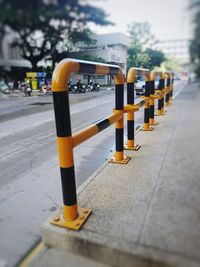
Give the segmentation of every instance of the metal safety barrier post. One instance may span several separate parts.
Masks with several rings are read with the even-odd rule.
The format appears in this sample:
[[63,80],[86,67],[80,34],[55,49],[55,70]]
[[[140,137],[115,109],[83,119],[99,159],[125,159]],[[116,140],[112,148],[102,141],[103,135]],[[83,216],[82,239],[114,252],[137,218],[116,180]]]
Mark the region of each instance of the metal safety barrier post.
[[[123,151],[123,131],[124,113],[123,109],[124,87],[124,78],[121,69],[117,66],[84,61],[72,59],[63,59],[56,67],[53,73],[52,82],[52,86],[54,107],[56,126],[58,151],[60,167],[63,198],[63,209],[51,219],[51,223],[55,225],[75,230],[79,230],[87,219],[91,212],[90,209],[78,207],[77,202],[75,175],[74,165],[73,148],[84,141],[113,124],[116,123],[116,153],[112,162],[123,163],[127,163],[130,157],[125,157]],[[90,126],[72,137],[68,90],[68,79],[71,73],[82,73],[108,75],[107,74],[115,75],[115,89],[116,100],[114,114],[99,122]]]
[[165,108],[164,110],[165,104],[165,76],[162,82],[162,92],[163,92],[161,100],[161,115],[165,115]]
[[142,129],[141,127],[141,131],[152,131],[154,129],[151,125],[150,127],[150,94],[151,86],[152,84],[150,75],[149,71],[146,71],[145,74],[145,95],[144,100],[145,98],[144,111],[144,123]]
[[149,124],[152,126],[155,126],[159,124],[155,121],[154,117],[155,109],[155,99],[158,99],[158,95],[155,94],[155,72],[152,71],[150,77],[151,77],[150,86],[150,111],[149,116],[150,116],[149,120]]
[[135,143],[135,111],[137,111],[139,110],[139,106],[135,106],[135,92],[134,85],[136,74],[138,71],[139,70],[135,68],[131,68],[128,72],[127,79],[127,106],[124,107],[126,113],[127,111],[127,144],[125,145],[125,149],[129,150],[133,150],[138,151],[141,146]]
[[155,106],[155,82],[154,78],[153,81],[151,78],[150,85],[150,107],[149,118],[150,116],[149,120],[149,124],[152,126],[154,126],[158,125],[157,121],[156,123],[154,118]]
[[[149,112],[150,84],[150,74],[148,69],[136,68],[130,68],[127,77],[127,106],[124,107],[124,112],[128,113],[127,114],[127,132],[128,138],[126,146],[125,144],[125,149],[130,150],[138,150],[141,146],[142,145],[135,144],[135,112],[139,110],[142,106],[144,106],[144,110],[145,116],[143,130],[147,131],[151,131],[153,127],[149,127]],[[134,84],[135,78],[137,73],[145,76],[145,95],[142,100],[135,104],[134,89]]]
[[159,89],[155,91],[158,91],[160,95],[159,94],[158,105],[157,113],[154,115],[161,116],[165,115],[164,112],[164,94],[165,84],[164,73],[162,72],[158,72],[160,71],[156,72],[159,76]]
[[[152,125],[154,126],[159,124],[155,121],[155,115],[158,115],[156,114],[155,113],[155,100],[157,99],[161,99],[162,97],[162,93],[164,93],[160,90],[155,89],[155,77],[158,76],[159,76],[159,87],[160,85],[160,80],[164,79],[162,78],[164,77],[162,72],[158,71],[151,71],[151,76],[150,74],[151,80],[150,98],[150,125]],[[160,101],[160,105],[158,105],[161,111],[161,103]]]
[[173,98],[173,93],[174,79],[174,74],[172,71],[171,76],[171,85],[170,98],[170,102],[172,102]]
[[170,102],[170,98],[171,86],[171,74],[168,72],[165,73],[165,74],[167,78],[166,90],[165,105],[168,106],[169,106]]

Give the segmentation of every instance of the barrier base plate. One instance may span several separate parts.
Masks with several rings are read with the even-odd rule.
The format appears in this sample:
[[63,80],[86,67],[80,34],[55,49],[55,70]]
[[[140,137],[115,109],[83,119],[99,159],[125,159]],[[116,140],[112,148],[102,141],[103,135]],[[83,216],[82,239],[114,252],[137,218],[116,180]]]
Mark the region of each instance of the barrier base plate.
[[155,113],[154,116],[164,116],[166,114],[164,113],[160,113],[162,114]]
[[124,158],[124,159],[120,161],[118,159],[117,161],[115,157],[114,157],[108,160],[109,163],[123,164],[127,164],[131,158],[132,157],[127,156],[125,157]]
[[148,124],[152,126],[156,126],[160,123],[156,122],[153,122],[155,123],[153,123]]
[[155,129],[152,127],[147,128],[149,129],[141,128],[140,131],[151,131]]
[[133,146],[135,147],[128,147],[126,144],[124,147],[125,151],[126,150],[138,151],[140,149],[141,145],[137,144],[135,145]]
[[78,218],[72,221],[68,221],[63,218],[63,209],[61,209],[55,214],[54,214],[50,220],[50,223],[57,226],[67,228],[71,230],[79,231],[90,215],[92,211],[91,209],[83,208],[78,208]]

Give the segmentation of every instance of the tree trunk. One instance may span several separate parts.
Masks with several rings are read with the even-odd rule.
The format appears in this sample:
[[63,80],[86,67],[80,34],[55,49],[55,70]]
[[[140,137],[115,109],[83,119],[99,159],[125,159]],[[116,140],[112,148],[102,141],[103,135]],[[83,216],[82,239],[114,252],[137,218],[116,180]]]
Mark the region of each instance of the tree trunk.
[[32,70],[33,72],[37,72],[38,67],[37,66],[38,61],[32,60],[30,60],[30,61],[32,65]]

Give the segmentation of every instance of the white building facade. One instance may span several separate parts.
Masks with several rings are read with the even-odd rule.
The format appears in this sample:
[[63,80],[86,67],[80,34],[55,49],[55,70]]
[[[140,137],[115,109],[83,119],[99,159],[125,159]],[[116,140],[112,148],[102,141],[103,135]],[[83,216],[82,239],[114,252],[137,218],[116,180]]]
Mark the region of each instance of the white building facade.
[[[118,65],[122,68],[123,73],[126,74],[127,68],[127,51],[129,43],[129,37],[122,33],[112,33],[110,34],[106,34],[96,35],[92,36],[92,39],[96,40],[96,43],[91,45],[86,46],[86,45],[81,43],[76,46],[76,52],[70,54],[71,57],[75,56],[77,59],[79,55],[83,56],[85,55],[94,56],[103,59],[107,64],[111,64]],[[92,77],[95,78],[100,84],[107,83],[111,83],[112,81],[111,82],[112,77],[107,77],[100,76],[96,77]],[[75,75],[71,78],[76,79],[77,75]],[[86,76],[84,76],[84,80],[86,80]]]
[[[75,56],[78,59],[79,55],[84,56],[84,55],[101,58],[102,59],[108,64],[110,64],[119,65],[122,69],[123,73],[126,74],[127,66],[127,51],[129,43],[129,37],[122,33],[111,33],[109,34],[102,34],[96,35],[96,34],[92,36],[92,39],[96,40],[96,43],[91,45],[86,45],[82,43],[81,43],[76,46],[76,51],[78,52],[71,53],[71,57]],[[100,84],[104,84],[113,83],[113,77],[109,76],[98,75],[98,76],[93,75],[92,79],[100,83]],[[84,74],[83,79],[84,77],[84,82],[88,83],[88,76]],[[78,75],[73,75],[72,79],[76,79]]]
[[124,72],[126,72],[126,71],[127,49],[129,44],[129,37],[122,33],[109,33],[111,34],[106,34],[96,35],[92,36],[92,39],[96,40],[96,43],[92,45],[86,46],[82,44],[81,44],[77,46],[80,50],[82,54],[90,55],[100,57],[106,61],[106,63],[111,64],[116,64],[121,66]]
[[5,71],[11,71],[12,69],[23,68],[31,68],[31,65],[29,61],[23,59],[21,55],[20,49],[17,47],[13,47],[12,44],[14,37],[15,39],[15,35],[14,33],[10,31],[4,36],[0,43],[0,68],[1,72],[0,75]]
[[167,56],[165,57],[177,59],[183,67],[187,66],[190,64],[190,60],[189,49],[190,40],[184,39],[173,39],[171,40],[162,40],[155,44],[153,48],[159,50],[160,50]]

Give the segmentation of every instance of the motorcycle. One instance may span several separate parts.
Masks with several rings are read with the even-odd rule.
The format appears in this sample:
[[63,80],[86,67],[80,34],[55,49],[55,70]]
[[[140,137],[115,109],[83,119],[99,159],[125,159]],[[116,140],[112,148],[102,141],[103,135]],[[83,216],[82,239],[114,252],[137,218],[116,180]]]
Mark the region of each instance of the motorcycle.
[[86,92],[86,88],[85,84],[83,84],[79,81],[73,86],[72,91],[72,92],[77,93],[81,93],[81,92],[85,93]]
[[79,87],[79,92],[86,93],[86,88],[85,84],[81,84],[80,89]]
[[97,83],[93,83],[95,84],[91,83],[89,84],[88,85],[88,89],[89,91],[93,91],[94,93],[94,91],[98,92],[100,89],[100,85]]
[[30,86],[28,85],[29,86],[25,86],[24,89],[25,96],[31,96],[31,94],[32,90]]
[[46,86],[48,85],[43,85],[42,87],[42,91],[44,95],[51,95],[52,94],[51,87],[50,85]]
[[100,85],[97,83],[94,84],[94,89],[93,90],[97,92],[100,90]]

